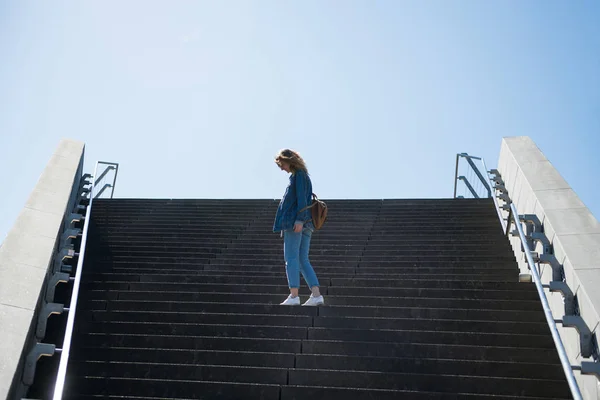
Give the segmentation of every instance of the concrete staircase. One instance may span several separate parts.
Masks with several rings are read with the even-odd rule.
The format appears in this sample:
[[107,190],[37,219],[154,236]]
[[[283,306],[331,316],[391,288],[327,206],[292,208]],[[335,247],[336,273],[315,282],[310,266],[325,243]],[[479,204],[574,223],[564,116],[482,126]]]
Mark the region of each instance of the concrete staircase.
[[[323,230],[314,233],[311,260],[321,281],[326,307],[283,307],[278,305],[287,295],[281,238],[270,231],[278,202],[269,200],[153,200],[123,199],[94,201],[65,398],[200,399],[346,399],[446,399],[571,398],[533,283],[517,284],[518,270],[508,242],[503,236],[491,200],[442,199],[434,200],[329,200],[330,216]],[[305,285],[300,291],[304,301],[309,292]]]

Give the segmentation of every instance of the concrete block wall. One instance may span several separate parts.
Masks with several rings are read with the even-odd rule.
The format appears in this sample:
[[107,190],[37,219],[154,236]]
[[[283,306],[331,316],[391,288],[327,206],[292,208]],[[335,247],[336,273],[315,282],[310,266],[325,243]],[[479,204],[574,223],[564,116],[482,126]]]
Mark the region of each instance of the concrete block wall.
[[36,310],[45,292],[45,283],[52,267],[52,259],[59,240],[68,206],[72,203],[74,190],[77,190],[83,166],[84,143],[72,140],[62,140],[46,166],[15,223],[0,246],[0,399],[6,399],[21,395],[18,388],[24,356],[32,342],[32,333],[36,328]]
[[[554,248],[554,253],[559,263],[563,264],[566,281],[576,297],[581,315],[592,332],[596,333],[595,342],[600,331],[600,224],[597,220],[551,163],[529,137],[505,137],[502,142],[498,167],[509,193],[511,199],[520,214],[536,214],[543,225],[544,231]],[[575,328],[564,328],[558,323],[558,329],[572,365],[578,365],[583,361],[594,361],[581,356],[579,341],[579,336]],[[592,400],[600,400],[600,382],[595,376],[583,376],[575,372],[583,397]],[[545,290],[555,319],[560,319],[564,314],[564,305],[561,293],[550,293]],[[521,243],[519,237],[510,239],[522,272],[527,272],[527,267],[525,257],[521,250]],[[552,278],[551,266],[542,265],[541,274],[543,283],[548,283]],[[539,243],[535,250],[542,255],[543,251]]]

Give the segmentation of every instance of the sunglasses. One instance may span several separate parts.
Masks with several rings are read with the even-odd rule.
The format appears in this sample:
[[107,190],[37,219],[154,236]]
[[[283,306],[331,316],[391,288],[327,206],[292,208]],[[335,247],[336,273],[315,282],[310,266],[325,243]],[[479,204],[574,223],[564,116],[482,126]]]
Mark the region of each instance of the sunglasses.
[[293,154],[291,150],[286,150],[288,149],[284,150],[281,153],[282,156],[290,158],[293,157]]

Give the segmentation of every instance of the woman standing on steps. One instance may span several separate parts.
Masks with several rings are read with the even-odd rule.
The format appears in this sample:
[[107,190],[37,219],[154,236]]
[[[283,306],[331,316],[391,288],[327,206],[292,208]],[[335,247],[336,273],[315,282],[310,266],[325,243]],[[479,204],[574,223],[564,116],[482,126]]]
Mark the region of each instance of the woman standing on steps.
[[319,290],[319,282],[309,260],[310,242],[314,227],[311,221],[311,211],[308,207],[312,201],[312,184],[304,160],[296,151],[286,149],[280,151],[275,159],[275,163],[284,171],[291,173],[290,182],[280,203],[277,211],[273,228],[273,232],[281,232],[284,239],[284,257],[286,264],[286,271],[290,295],[280,305],[300,305],[300,299],[298,294],[301,272],[312,293],[308,300],[302,305],[307,306],[315,306],[324,304],[324,299]]

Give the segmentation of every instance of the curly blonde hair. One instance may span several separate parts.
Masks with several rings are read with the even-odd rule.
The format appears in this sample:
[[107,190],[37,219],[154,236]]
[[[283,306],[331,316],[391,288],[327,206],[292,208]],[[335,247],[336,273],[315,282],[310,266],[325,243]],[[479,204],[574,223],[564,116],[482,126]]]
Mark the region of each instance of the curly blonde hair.
[[305,162],[298,152],[290,149],[284,149],[279,151],[279,152],[275,158],[275,163],[281,167],[281,162],[287,162],[292,173],[301,170],[308,173],[307,167]]

